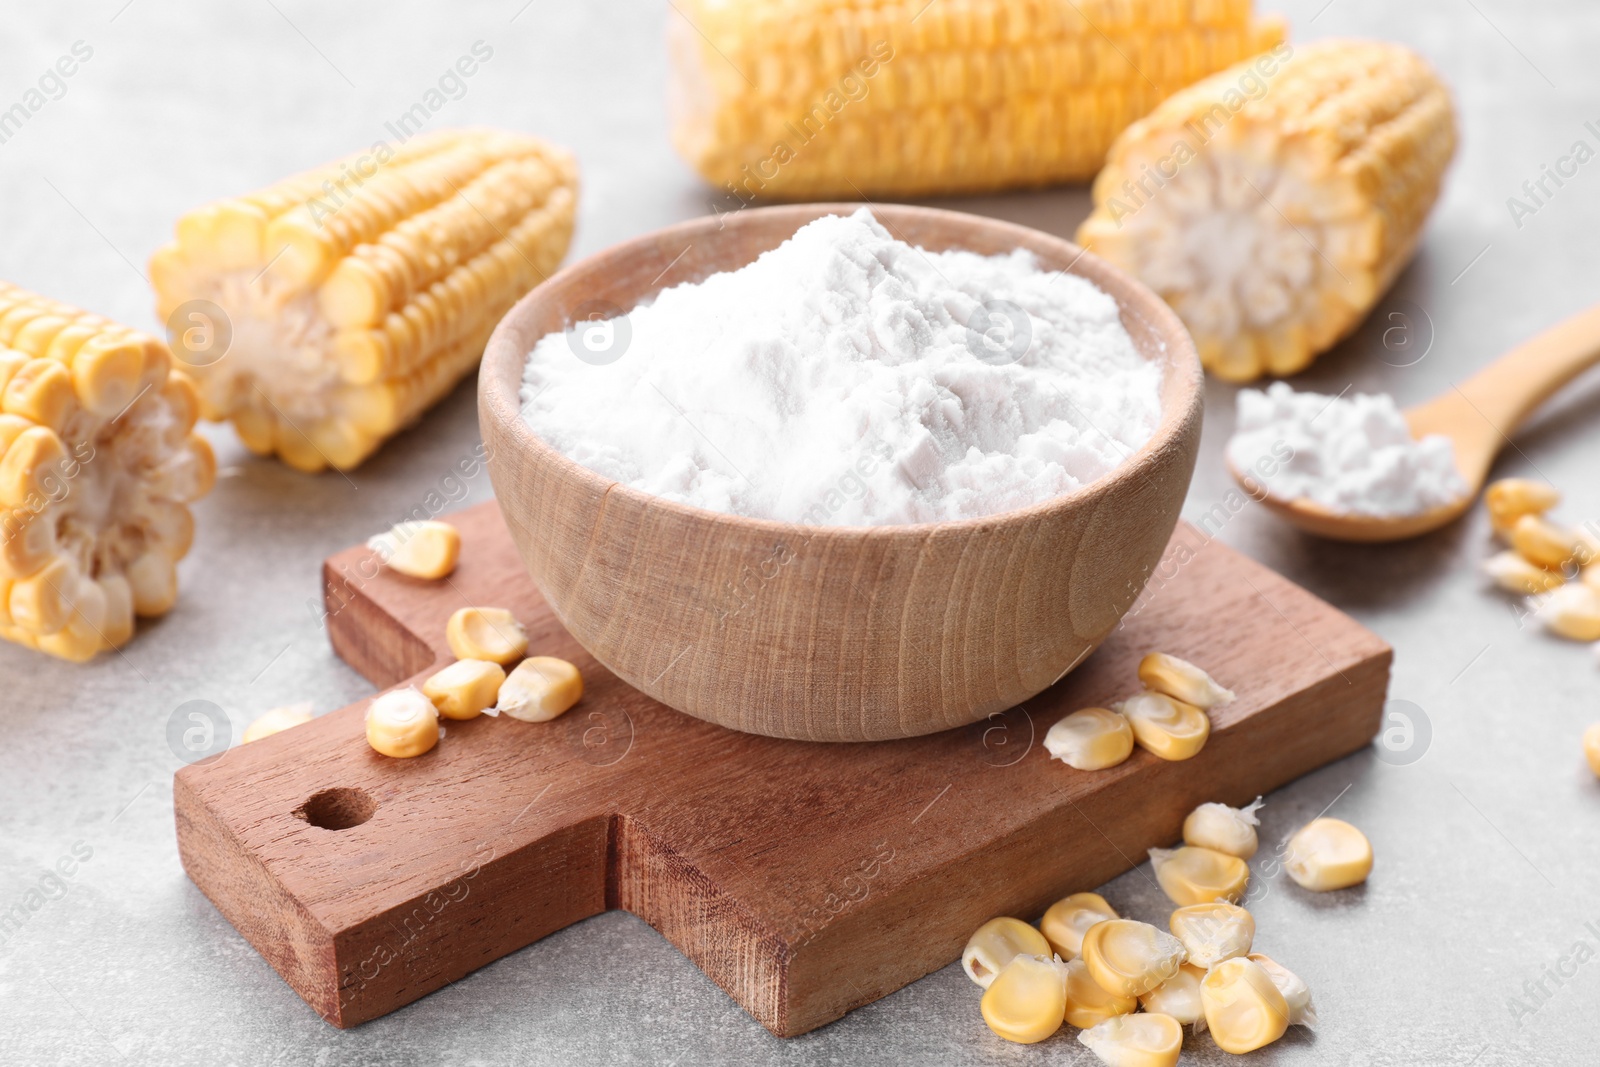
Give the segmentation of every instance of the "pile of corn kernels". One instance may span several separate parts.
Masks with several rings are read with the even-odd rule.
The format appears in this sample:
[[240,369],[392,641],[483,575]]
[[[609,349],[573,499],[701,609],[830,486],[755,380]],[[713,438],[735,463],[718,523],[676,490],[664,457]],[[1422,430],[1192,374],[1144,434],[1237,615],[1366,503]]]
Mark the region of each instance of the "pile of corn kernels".
[[[964,970],[985,991],[980,1005],[984,1020],[999,1037],[1018,1043],[1044,1042],[1066,1025],[1079,1028],[1078,1040],[1105,1063],[1117,1067],[1171,1067],[1178,1062],[1187,1025],[1228,1053],[1243,1054],[1273,1043],[1293,1025],[1313,1025],[1317,1018],[1307,983],[1268,956],[1252,952],[1256,921],[1241,904],[1250,878],[1248,861],[1258,849],[1258,800],[1242,810],[1218,803],[1201,804],[1184,821],[1180,848],[1149,851],[1157,882],[1176,906],[1168,920],[1169,933],[1150,923],[1123,918],[1097,893],[1076,893],[1058,901],[1045,912],[1037,927],[1010,916],[991,919],[973,934],[961,956]],[[1201,669],[1175,657],[1154,652],[1138,668],[1146,690],[1112,708],[1091,708],[1068,715],[1051,729],[1045,743],[1051,755],[1081,770],[1102,770],[1127,760],[1135,743],[1162,759],[1187,759],[1199,752],[1210,732],[1209,710],[1235,698]],[[1313,892],[1344,889],[1365,881],[1373,865],[1372,847],[1360,830],[1341,820],[1322,817],[1299,829],[1285,844],[1283,867],[1297,884]]]
[[[483,715],[504,715],[528,722],[549,722],[575,705],[584,692],[581,674],[571,662],[548,656],[525,657],[530,643],[526,629],[511,611],[496,607],[465,607],[455,612],[447,622],[446,641],[457,661],[428,677],[420,690],[409,685],[374,697],[366,713],[367,743],[379,754],[397,758],[417,757],[433,749],[444,734],[439,719],[468,720]],[[460,533],[446,522],[406,522],[368,541],[385,567],[407,577],[428,581],[444,580],[455,569],[460,553]],[[273,709],[253,722],[242,739],[247,743],[311,720],[310,704]]]
[[[1493,531],[1508,547],[1487,559],[1483,569],[1499,588],[1522,597],[1526,616],[1538,619],[1549,633],[1571,640],[1594,643],[1595,654],[1600,658],[1600,529],[1592,521],[1576,528],[1553,523],[1547,515],[1561,502],[1561,492],[1544,483],[1521,479],[1503,479],[1490,485],[1484,496]],[[1585,757],[1593,773],[1600,777],[1600,722],[1589,727],[1582,737]]]
[[1577,529],[1552,522],[1547,514],[1560,503],[1560,492],[1548,485],[1525,479],[1505,479],[1489,485],[1484,498],[1494,532],[1508,547],[1486,560],[1485,571],[1501,589],[1527,598],[1526,607],[1553,634],[1575,641],[1600,642],[1600,534],[1591,523]]

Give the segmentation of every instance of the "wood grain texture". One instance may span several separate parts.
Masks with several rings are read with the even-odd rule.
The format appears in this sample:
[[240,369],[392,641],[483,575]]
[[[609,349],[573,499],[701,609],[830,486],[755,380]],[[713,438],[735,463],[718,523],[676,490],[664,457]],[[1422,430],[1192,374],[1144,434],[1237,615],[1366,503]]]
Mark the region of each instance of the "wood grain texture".
[[[1174,313],[1148,289],[1076,246],[1044,233],[976,216],[915,207],[875,206],[873,211],[898,238],[935,250],[957,248],[990,254],[1029,248],[1043,267],[1086,277],[1115,298],[1139,351],[1164,367],[1161,422],[1150,440],[1114,471],[1079,490],[1028,508],[967,521],[865,528],[785,523],[720,514],[663,500],[604,478],[546,446],[522,420],[519,395],[525,362],[535,342],[600,304],[616,315],[667,287],[745,265],[818,216],[854,211],[859,205],[819,204],[743,211],[681,224],[613,247],[559,273],[518,303],[489,341],[480,375],[480,419],[496,493],[527,568],[562,622],[598,660],[631,685],[676,709],[744,731],[809,740],[855,741],[912,736],[964,725],[1025,700],[1059,679],[1102,641],[1134,598],[1173,531],[1195,462],[1201,419],[1201,374],[1193,345]],[[844,476],[861,455],[817,456]]]
[[[376,685],[388,687],[450,661],[443,634],[447,615],[465,603],[511,607],[533,634],[530,652],[568,657],[585,672],[586,697],[564,717],[546,725],[486,718],[452,724],[436,749],[412,761],[381,758],[364,743],[365,701],[179,772],[174,786],[179,852],[193,881],[313,1008],[334,1025],[351,1026],[391,1011],[547,934],[605,909],[628,909],[654,926],[775,1035],[807,1032],[952,961],[975,926],[998,913],[1034,918],[1058,896],[1094,888],[1178,836],[1182,817],[1200,801],[1243,802],[1366,744],[1378,729],[1391,656],[1386,644],[1343,614],[1265,569],[1181,525],[1139,601],[1081,669],[1019,708],[942,734],[873,743],[823,744],[744,734],[680,714],[633,689],[593,660],[562,626],[527,577],[494,504],[456,515],[465,548],[450,582],[423,583],[371,569],[368,549],[350,548],[325,566],[330,638]],[[1213,714],[1214,734],[1196,759],[1169,764],[1142,752],[1109,772],[1078,772],[1047,758],[1041,738],[1060,716],[1134,692],[1138,657],[1155,648],[1198,661],[1240,697]],[[360,790],[377,805],[371,820],[346,830],[323,829],[294,814],[327,789]]]

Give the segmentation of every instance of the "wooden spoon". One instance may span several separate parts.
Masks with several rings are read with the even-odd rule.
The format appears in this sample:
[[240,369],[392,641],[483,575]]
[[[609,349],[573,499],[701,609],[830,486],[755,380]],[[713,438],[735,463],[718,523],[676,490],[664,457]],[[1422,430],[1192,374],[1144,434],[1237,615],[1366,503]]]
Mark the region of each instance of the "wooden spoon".
[[1415,438],[1438,433],[1452,439],[1458,469],[1469,490],[1460,499],[1412,516],[1380,516],[1338,512],[1303,498],[1288,500],[1271,495],[1261,483],[1229,463],[1230,472],[1240,485],[1275,514],[1308,532],[1332,539],[1356,542],[1383,542],[1409,538],[1433,531],[1457,519],[1471,506],[1487,477],[1496,455],[1526,418],[1563,386],[1600,360],[1600,305],[1594,306],[1528,340],[1440,397],[1405,410],[1406,419]]

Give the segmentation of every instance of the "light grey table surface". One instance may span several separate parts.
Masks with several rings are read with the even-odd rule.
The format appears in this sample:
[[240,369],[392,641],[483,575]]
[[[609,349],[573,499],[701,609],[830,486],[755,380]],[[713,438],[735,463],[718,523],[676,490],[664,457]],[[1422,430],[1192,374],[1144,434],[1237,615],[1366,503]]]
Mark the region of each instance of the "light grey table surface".
[[[0,944],[0,1063],[275,1064],[745,1063],[1081,1063],[1088,1054],[1064,1033],[1042,1047],[1007,1046],[981,1024],[975,989],[954,965],[798,1040],[772,1038],[642,921],[617,912],[580,923],[387,1017],[346,1033],[321,1023],[185,878],[174,845],[168,717],[185,700],[207,699],[229,709],[238,728],[264,708],[310,698],[324,712],[365,696],[369,686],[332,654],[306,603],[318,595],[318,561],[405,513],[478,438],[470,382],[355,474],[308,477],[247,455],[227,427],[208,427],[224,473],[197,510],[198,534],[178,607],[119,654],[78,667],[0,646],[0,912],[49,886],[53,896]],[[1256,907],[1262,947],[1309,980],[1323,1017],[1315,1036],[1298,1029],[1255,1061],[1288,1064],[1592,1064],[1600,1037],[1600,898],[1600,787],[1582,764],[1579,732],[1600,715],[1600,679],[1589,651],[1527,629],[1475,573],[1489,542],[1482,516],[1398,547],[1343,547],[1300,537],[1251,506],[1226,523],[1219,536],[1355,615],[1396,647],[1392,697],[1415,703],[1432,727],[1420,760],[1397,766],[1363,752],[1270,796],[1262,836],[1272,842],[1326,806],[1369,832],[1379,863],[1365,889],[1316,898],[1279,881]],[[663,91],[666,3],[550,0],[414,5],[99,0],[95,3],[6,3],[0,15],[0,107],[9,106],[78,40],[94,55],[0,150],[0,277],[155,331],[143,264],[182,211],[213,197],[245,191],[374,140],[479,39],[495,53],[433,124],[487,123],[536,132],[575,149],[584,171],[579,226],[569,261],[641,232],[707,211],[709,192],[669,148]],[[1301,40],[1349,33],[1399,39],[1424,51],[1456,87],[1463,145],[1418,257],[1382,307],[1407,299],[1431,322],[1431,351],[1405,368],[1371,328],[1322,359],[1297,385],[1323,391],[1389,391],[1406,403],[1440,392],[1509,346],[1596,299],[1595,242],[1600,233],[1600,162],[1590,163],[1518,227],[1505,200],[1580,139],[1600,147],[1599,9],[1584,0],[1281,0]],[[1600,380],[1577,384],[1517,439],[1498,472],[1544,476],[1568,493],[1570,518],[1600,517]],[[952,205],[1069,235],[1088,208],[1084,189],[959,200]],[[1219,452],[1232,423],[1233,387],[1211,384],[1202,458],[1185,513],[1197,518],[1228,492]],[[1127,914],[1166,915],[1145,868],[1104,889]],[[56,893],[44,873],[76,848],[91,854]],[[1199,1038],[1185,1062],[1228,1059]],[[481,475],[467,499],[491,495]]]

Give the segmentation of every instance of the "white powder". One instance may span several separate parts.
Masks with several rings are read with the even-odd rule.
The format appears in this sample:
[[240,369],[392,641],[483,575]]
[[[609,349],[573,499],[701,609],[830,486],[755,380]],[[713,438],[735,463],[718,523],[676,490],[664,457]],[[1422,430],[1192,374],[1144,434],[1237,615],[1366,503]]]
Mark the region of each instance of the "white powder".
[[1296,392],[1281,381],[1263,391],[1247,390],[1238,394],[1237,429],[1227,448],[1232,467],[1261,481],[1276,498],[1309,500],[1338,512],[1380,516],[1414,515],[1458,499],[1469,490],[1457,469],[1452,442],[1442,435],[1431,435],[1419,441],[1413,438],[1403,415],[1390,396],[1358,394],[1348,399]]
[[930,253],[897,240],[865,210],[815,221],[747,267],[667,290],[623,317],[542,338],[529,356],[521,398],[527,423],[550,445],[597,473],[658,496],[717,511],[826,525],[881,525],[971,518],[1041,502],[1103,476],[1146,443],[1159,421],[1160,364],[1141,357],[1121,322],[1115,301],[1083,278],[1041,270],[1027,250],[989,258],[966,252]]

